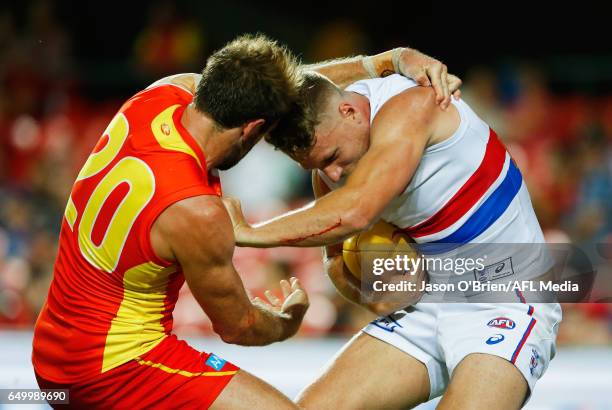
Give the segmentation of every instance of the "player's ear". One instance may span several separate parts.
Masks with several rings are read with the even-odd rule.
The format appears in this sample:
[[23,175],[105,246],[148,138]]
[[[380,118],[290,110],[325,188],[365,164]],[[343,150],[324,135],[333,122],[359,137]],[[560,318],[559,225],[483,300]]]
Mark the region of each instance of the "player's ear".
[[339,112],[343,118],[352,117],[354,116],[356,112],[355,108],[350,102],[344,101],[339,104],[338,108]]
[[265,121],[264,119],[255,119],[257,120],[248,121],[242,126],[242,130],[240,138],[246,140],[260,136],[262,131],[264,127]]

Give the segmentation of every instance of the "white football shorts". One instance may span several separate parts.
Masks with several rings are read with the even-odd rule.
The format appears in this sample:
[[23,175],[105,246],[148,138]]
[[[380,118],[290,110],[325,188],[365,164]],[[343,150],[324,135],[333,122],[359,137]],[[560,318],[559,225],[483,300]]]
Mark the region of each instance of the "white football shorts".
[[529,305],[524,303],[420,303],[385,317],[379,318],[364,328],[364,332],[391,345],[412,356],[426,365],[430,380],[430,399],[442,395],[454,370],[464,357],[472,353],[484,353],[502,357],[516,366],[528,382],[530,396],[538,379],[542,376],[555,354],[555,343],[559,324],[562,319],[561,306],[556,303],[538,303]]

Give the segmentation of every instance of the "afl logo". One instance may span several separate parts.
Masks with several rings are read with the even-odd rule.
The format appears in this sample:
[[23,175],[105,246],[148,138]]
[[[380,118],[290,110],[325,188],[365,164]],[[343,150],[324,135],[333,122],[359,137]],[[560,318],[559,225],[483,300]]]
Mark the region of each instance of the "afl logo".
[[515,328],[516,327],[516,323],[511,319],[503,317],[499,317],[491,320],[487,323],[487,326],[492,327],[494,327],[502,329],[506,329],[510,330]]

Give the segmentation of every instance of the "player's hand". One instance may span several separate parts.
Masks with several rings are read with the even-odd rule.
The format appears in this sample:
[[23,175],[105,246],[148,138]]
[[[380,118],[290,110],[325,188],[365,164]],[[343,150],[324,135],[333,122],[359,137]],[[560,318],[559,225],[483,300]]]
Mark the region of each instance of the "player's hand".
[[296,333],[309,306],[308,296],[297,278],[293,277],[288,281],[284,280],[279,281],[282,293],[282,300],[269,290],[265,291],[267,303],[257,297],[253,299],[253,303],[275,312],[279,314],[284,320],[288,337]]
[[285,280],[280,280],[280,286],[282,293],[282,299],[277,297],[272,291],[268,290],[264,292],[267,302],[264,301],[257,297],[255,297],[252,301],[264,306],[268,309],[292,317],[297,317],[301,319],[309,306],[308,296],[297,278],[291,277],[289,281]]
[[240,202],[238,199],[229,197],[223,197],[222,201],[231,219],[236,240],[237,242],[241,231],[242,230],[250,227],[242,211]]
[[451,95],[458,100],[461,95],[460,87],[462,83],[461,79],[452,74],[448,74],[446,65],[438,60],[411,48],[404,48],[399,58],[398,67],[401,74],[412,79],[422,86],[432,86],[436,94],[436,101],[442,109],[446,110],[450,102]]

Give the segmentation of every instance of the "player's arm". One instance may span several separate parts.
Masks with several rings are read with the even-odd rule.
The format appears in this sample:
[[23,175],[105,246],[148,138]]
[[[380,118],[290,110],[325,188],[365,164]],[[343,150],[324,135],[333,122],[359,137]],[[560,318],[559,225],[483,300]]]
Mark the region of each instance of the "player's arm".
[[281,284],[285,298],[284,302],[275,298],[269,305],[258,300],[253,302],[249,299],[242,282],[232,263],[234,247],[234,238],[230,219],[220,199],[214,196],[197,196],[177,202],[164,211],[157,220],[155,226],[174,258],[181,266],[187,283],[196,299],[211,321],[215,332],[226,342],[243,345],[264,345],[285,339],[296,333],[308,306],[307,296],[295,279],[290,285],[286,281]]
[[[404,307],[402,303],[374,302],[366,300],[362,294],[360,281],[349,271],[344,262],[342,254],[342,244],[336,244],[323,247],[323,260],[325,271],[327,275],[338,292],[346,299],[365,308],[378,315],[388,314],[396,311]],[[315,198],[319,198],[325,195],[331,191],[315,170],[312,174],[312,181]]]
[[[326,245],[322,248],[323,254],[323,263],[325,272],[339,293],[348,300],[357,304],[361,304],[361,300],[360,283],[350,272],[345,265],[342,256],[342,244]],[[317,170],[312,171],[312,182],[315,199],[318,199],[331,192],[331,191],[319,175]]]
[[182,73],[165,77],[156,81],[146,88],[149,88],[166,84],[172,84],[183,88],[192,94],[194,94],[196,90],[198,84],[201,78],[201,74],[191,73]]
[[372,56],[361,56],[332,60],[303,66],[304,69],[316,71],[324,75],[343,89],[356,81],[368,78],[383,77],[395,73],[414,79],[420,86],[432,86],[436,94],[436,101],[444,109],[449,105],[451,94],[456,98],[460,98],[461,93],[459,89],[462,83],[459,78],[447,72],[447,67],[440,61],[411,48],[405,47],[386,51]]
[[230,208],[238,245],[258,247],[279,246],[319,246],[337,243],[367,228],[376,221],[389,203],[405,189],[417,168],[424,150],[433,132],[440,111],[435,103],[435,97],[431,88],[415,87],[392,98],[381,108],[372,125],[370,148],[360,160],[344,186],[327,194],[306,207],[280,216],[267,222],[253,226],[246,223],[240,209]]

